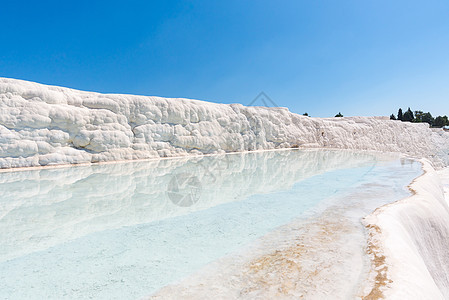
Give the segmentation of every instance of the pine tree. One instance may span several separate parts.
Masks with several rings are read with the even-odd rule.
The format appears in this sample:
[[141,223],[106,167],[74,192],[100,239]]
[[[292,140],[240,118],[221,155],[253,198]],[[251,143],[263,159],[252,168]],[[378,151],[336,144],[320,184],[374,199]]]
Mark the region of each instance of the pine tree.
[[403,115],[402,121],[406,121],[411,122],[414,120],[414,115],[410,108],[408,108],[408,109]]
[[427,112],[422,115],[421,121],[424,122],[425,122],[432,126],[433,122],[434,122],[434,118],[432,116],[430,112]]
[[436,127],[440,128],[444,126],[445,126],[445,122],[442,116],[437,116],[434,121],[434,127]]
[[343,117],[343,116],[340,111],[337,115],[334,116],[337,117]]
[[440,128],[445,126],[449,126],[449,121],[447,116],[446,115],[444,116],[440,116],[436,117],[433,123],[434,128],[435,127],[439,127]]
[[391,120],[396,120],[396,118],[394,114],[391,114],[390,117]]
[[423,119],[425,114],[423,111],[415,111],[414,114],[414,118],[413,122],[420,123],[425,121]]
[[401,108],[399,108],[398,113],[398,115],[397,120],[401,120],[402,122],[403,118],[403,113]]

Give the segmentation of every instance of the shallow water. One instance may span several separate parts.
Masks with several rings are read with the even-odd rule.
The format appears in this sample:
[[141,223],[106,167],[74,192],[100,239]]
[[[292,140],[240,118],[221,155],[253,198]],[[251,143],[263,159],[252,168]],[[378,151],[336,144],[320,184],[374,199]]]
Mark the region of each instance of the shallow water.
[[311,218],[332,199],[346,199],[362,187],[388,180],[389,195],[375,204],[399,199],[408,195],[406,185],[421,173],[420,164],[393,156],[347,151],[317,151],[285,150],[184,159],[178,159],[2,173],[0,179],[0,297],[14,299],[60,299],[64,298],[135,299],[148,295],[199,270],[209,263],[233,253],[282,226],[302,218]]

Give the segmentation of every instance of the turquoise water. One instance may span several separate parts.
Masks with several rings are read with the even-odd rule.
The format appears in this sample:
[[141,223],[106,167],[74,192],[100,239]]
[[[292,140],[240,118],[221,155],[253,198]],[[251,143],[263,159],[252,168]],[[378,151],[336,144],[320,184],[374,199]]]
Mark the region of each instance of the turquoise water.
[[276,228],[298,218],[313,215],[314,208],[327,199],[348,193],[367,183],[383,181],[384,176],[397,191],[389,200],[393,201],[407,195],[406,185],[421,172],[419,163],[397,158],[349,151],[314,151],[286,150],[186,159],[177,159],[4,173],[0,174],[0,297],[7,299],[136,299],[150,294],[162,287],[195,272],[208,263],[237,250]]

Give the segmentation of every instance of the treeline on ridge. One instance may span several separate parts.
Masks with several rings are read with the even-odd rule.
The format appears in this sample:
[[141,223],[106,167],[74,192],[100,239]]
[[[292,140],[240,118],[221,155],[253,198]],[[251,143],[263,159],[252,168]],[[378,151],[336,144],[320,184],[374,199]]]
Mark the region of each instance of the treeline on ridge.
[[399,108],[397,116],[391,113],[390,119],[394,120],[398,120],[406,122],[423,123],[428,123],[432,127],[440,128],[445,126],[449,126],[449,121],[447,115],[441,116],[433,117],[430,112],[425,113],[422,111],[413,111],[409,108],[404,114],[402,110],[403,109]]

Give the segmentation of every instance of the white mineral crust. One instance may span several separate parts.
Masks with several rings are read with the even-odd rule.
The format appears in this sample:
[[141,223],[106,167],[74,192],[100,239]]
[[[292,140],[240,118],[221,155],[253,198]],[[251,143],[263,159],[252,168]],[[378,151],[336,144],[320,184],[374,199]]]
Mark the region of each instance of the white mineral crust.
[[318,147],[373,150],[405,153],[413,156],[429,158],[437,168],[449,164],[449,135],[441,129],[430,129],[427,124],[415,124],[376,117],[312,118],[289,112],[287,108],[247,107],[240,104],[218,104],[195,100],[127,95],[94,93],[12,79],[0,78],[0,168],[5,168],[69,164],[191,155],[295,147]]

